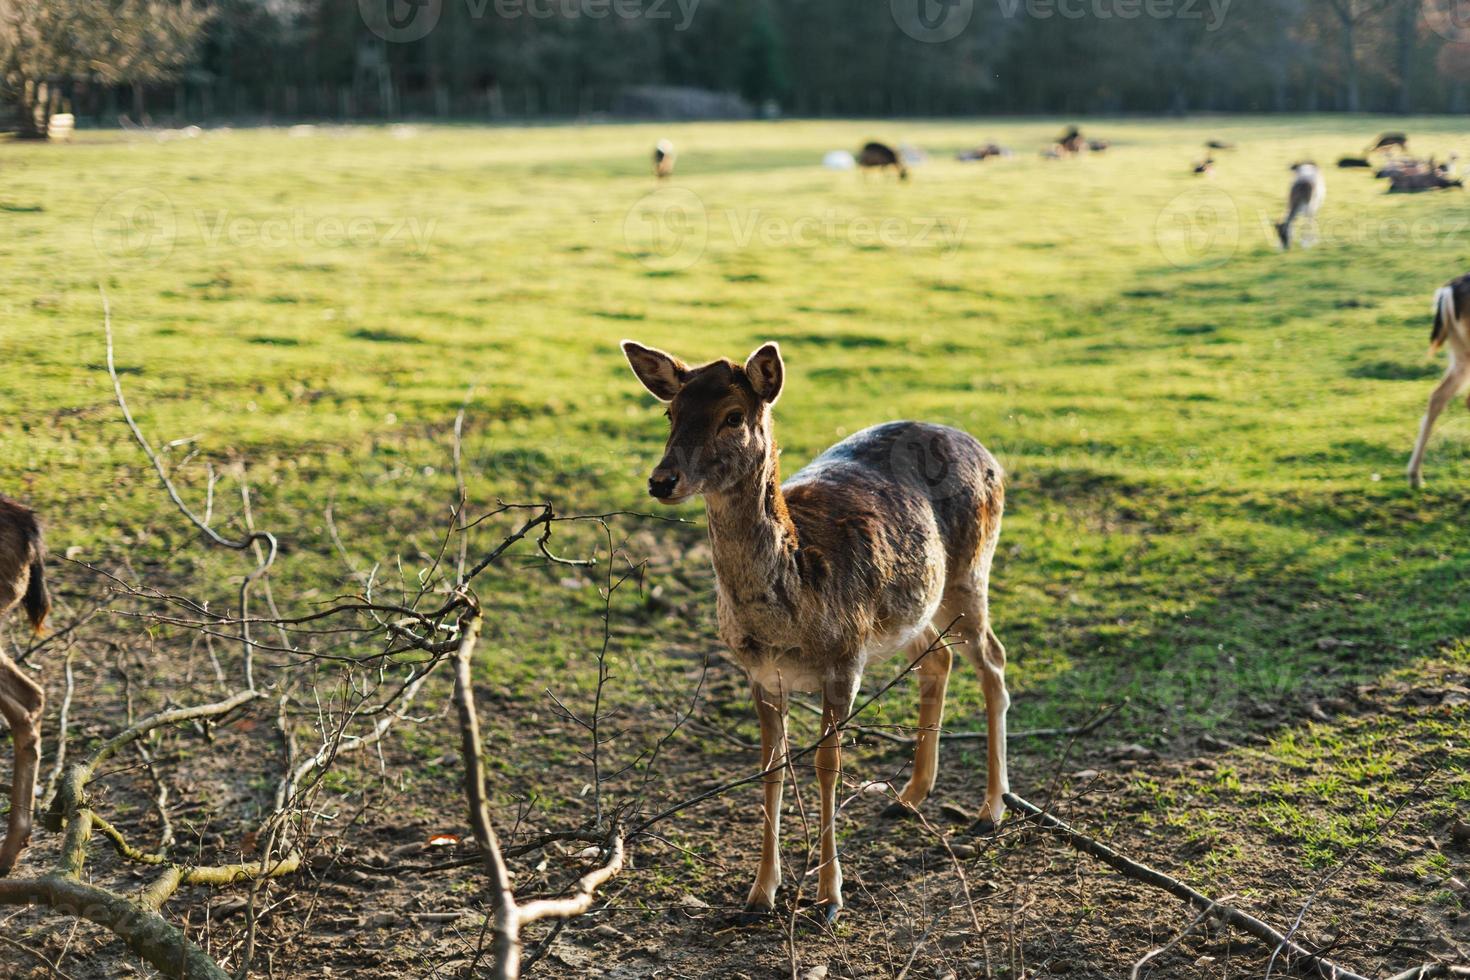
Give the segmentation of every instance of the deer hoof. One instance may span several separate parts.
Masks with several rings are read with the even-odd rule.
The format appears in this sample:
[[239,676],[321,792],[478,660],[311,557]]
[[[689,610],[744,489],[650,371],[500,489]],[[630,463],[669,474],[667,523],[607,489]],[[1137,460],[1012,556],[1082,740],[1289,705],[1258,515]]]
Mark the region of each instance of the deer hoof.
[[990,816],[984,815],[974,821],[969,828],[968,832],[971,836],[986,837],[995,835],[998,829],[998,825]]
[[918,812],[914,806],[900,801],[896,801],[889,804],[880,814],[881,818],[885,820],[917,820]]
[[733,922],[736,926],[747,927],[758,925],[774,918],[774,909],[763,905],[747,905],[745,909],[733,917]]
[[802,900],[801,907],[811,913],[814,921],[821,927],[830,928],[836,921],[844,906],[839,900],[828,900],[819,898],[814,900]]

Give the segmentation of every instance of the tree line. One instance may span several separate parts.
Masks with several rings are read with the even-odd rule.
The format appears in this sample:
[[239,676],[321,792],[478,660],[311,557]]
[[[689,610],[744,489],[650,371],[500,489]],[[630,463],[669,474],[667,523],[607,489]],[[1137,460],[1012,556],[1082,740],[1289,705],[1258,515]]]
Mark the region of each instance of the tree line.
[[1238,111],[1458,112],[1470,108],[1470,0],[671,0],[111,0],[0,0],[0,98],[33,134],[49,113],[64,108],[104,122],[227,118],[500,118],[683,114],[784,114],[819,116]]

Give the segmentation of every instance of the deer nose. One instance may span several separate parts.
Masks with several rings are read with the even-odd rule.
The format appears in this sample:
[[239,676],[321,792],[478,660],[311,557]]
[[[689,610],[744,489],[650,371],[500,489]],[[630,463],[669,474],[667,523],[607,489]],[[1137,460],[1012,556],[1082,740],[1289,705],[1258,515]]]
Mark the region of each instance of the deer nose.
[[656,470],[649,480],[649,494],[658,499],[667,499],[673,495],[679,479],[678,474],[660,470]]

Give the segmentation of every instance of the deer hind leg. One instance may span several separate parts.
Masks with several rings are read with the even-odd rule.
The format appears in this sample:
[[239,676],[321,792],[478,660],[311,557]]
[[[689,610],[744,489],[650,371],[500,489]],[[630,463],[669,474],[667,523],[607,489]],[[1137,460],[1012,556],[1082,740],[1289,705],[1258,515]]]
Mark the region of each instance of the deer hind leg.
[[972,829],[978,833],[991,833],[998,827],[1006,811],[1003,795],[1009,791],[1007,760],[1006,720],[1010,699],[1005,683],[1006,651],[991,629],[988,617],[986,561],[972,584],[952,588],[940,616],[959,617],[953,628],[958,640],[957,645],[980,674],[987,719],[987,785],[984,805]]
[[913,667],[920,690],[918,731],[916,737],[912,772],[897,801],[883,811],[883,817],[896,818],[911,816],[932,791],[937,777],[940,736],[948,680],[952,666],[952,652],[946,643],[941,643],[938,631],[930,625],[909,647],[908,658]]
[[15,752],[15,765],[10,794],[10,810],[6,835],[0,845],[0,877],[6,876],[29,841],[33,819],[34,797],[40,753],[40,723],[44,705],[44,691],[4,654],[0,652],[0,711],[11,730]]
[[784,777],[787,758],[786,722],[787,704],[784,692],[774,692],[754,683],[752,688],[761,734],[761,765],[763,789],[763,822],[761,855],[758,870],[741,917],[742,921],[751,922],[770,914],[775,909],[775,897],[781,881],[779,842]]
[[1470,360],[1459,358],[1452,350],[1450,364],[1445,374],[1430,396],[1426,413],[1422,419],[1419,434],[1406,472],[1411,485],[1417,488],[1423,486],[1422,469],[1423,460],[1433,427],[1438,417],[1455,397],[1470,383]]
[[836,791],[841,775],[841,732],[839,726],[847,719],[856,696],[859,677],[840,677],[829,680],[823,687],[823,736],[815,756],[820,793],[820,859],[817,904],[827,923],[833,922],[843,907],[842,890],[843,881],[836,846],[835,820],[836,814]]

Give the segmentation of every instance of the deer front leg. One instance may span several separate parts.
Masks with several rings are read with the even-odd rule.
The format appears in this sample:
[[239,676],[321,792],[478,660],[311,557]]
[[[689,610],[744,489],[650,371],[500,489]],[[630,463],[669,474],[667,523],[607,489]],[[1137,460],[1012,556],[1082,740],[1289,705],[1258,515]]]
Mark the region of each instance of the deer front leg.
[[0,846],[0,878],[8,874],[29,840],[32,826],[35,789],[40,753],[40,725],[44,704],[44,691],[27,676],[4,654],[0,652],[0,711],[11,730],[15,753],[15,765],[10,794],[10,810],[6,835]]
[[823,736],[816,753],[815,759],[820,791],[820,859],[817,904],[828,924],[833,923],[843,906],[842,891],[843,881],[837,852],[835,831],[836,791],[841,775],[841,732],[839,726],[848,718],[856,693],[859,678],[833,678],[824,685],[822,722]]
[[754,682],[752,688],[761,733],[761,759],[763,791],[763,823],[761,857],[757,875],[740,920],[747,924],[769,915],[775,909],[775,898],[781,879],[779,843],[783,784],[787,759],[786,732],[787,703],[784,692],[773,692]]
[[1460,362],[1452,352],[1450,366],[1430,397],[1425,415],[1422,420],[1418,437],[1406,472],[1412,487],[1417,488],[1423,487],[1422,466],[1428,442],[1434,425],[1438,417],[1470,380],[1470,362]]

